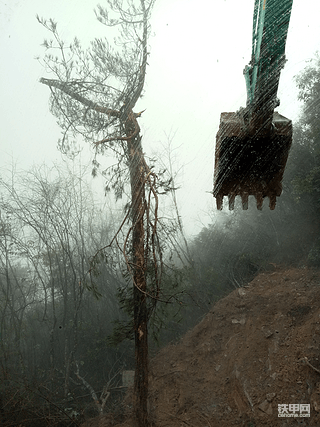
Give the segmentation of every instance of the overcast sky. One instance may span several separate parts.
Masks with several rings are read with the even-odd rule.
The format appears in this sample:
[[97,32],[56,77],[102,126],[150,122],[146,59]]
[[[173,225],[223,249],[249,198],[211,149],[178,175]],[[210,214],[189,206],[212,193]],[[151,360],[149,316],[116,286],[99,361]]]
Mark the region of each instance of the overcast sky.
[[[157,0],[151,20],[153,35],[150,41],[150,57],[144,96],[137,105],[137,111],[146,109],[140,122],[143,133],[143,144],[147,153],[161,152],[171,135],[177,169],[181,168],[178,183],[182,187],[179,191],[179,205],[189,233],[196,232],[208,221],[207,212],[213,209],[215,203],[210,192],[212,188],[214,145],[221,112],[237,110],[247,102],[243,69],[250,60],[251,50],[252,19],[254,0]],[[56,148],[60,130],[48,109],[49,89],[39,83],[40,76],[50,77],[34,57],[45,53],[41,45],[44,38],[49,37],[46,30],[37,22],[35,15],[56,20],[63,38],[70,41],[76,36],[85,44],[95,37],[108,36],[106,27],[97,22],[93,10],[97,4],[96,0],[0,0],[0,35],[1,67],[0,71],[1,167],[5,167],[13,161],[21,168],[28,168],[34,164],[61,162],[63,157]],[[294,0],[286,48],[287,64],[282,72],[278,96],[281,102],[278,112],[293,120],[297,118],[299,107],[293,77],[303,69],[308,61],[320,47],[320,3],[316,0]],[[90,162],[90,154],[87,149],[82,155],[84,163]]]

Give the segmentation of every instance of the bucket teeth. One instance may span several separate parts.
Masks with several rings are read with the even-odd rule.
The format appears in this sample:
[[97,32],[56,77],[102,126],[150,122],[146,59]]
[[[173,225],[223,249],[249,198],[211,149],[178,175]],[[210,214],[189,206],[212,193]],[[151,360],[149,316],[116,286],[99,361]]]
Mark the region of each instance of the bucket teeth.
[[236,197],[235,193],[232,193],[228,195],[229,206],[229,210],[234,210],[235,198]]
[[276,206],[276,195],[272,195],[270,196],[269,197],[269,206],[270,210],[274,210]]
[[262,210],[263,202],[263,198],[262,193],[258,193],[254,196],[256,197],[257,207],[258,210]]
[[241,196],[242,202],[242,206],[243,210],[247,210],[248,208],[248,200],[249,194],[247,193],[243,193]]
[[216,202],[217,208],[218,210],[222,210],[223,206],[223,195],[219,194],[216,197]]

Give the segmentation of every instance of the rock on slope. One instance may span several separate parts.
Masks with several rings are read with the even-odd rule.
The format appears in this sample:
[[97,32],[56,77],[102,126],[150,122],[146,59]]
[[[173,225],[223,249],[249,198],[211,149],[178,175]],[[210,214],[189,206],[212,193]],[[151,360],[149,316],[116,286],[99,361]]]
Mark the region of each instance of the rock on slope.
[[[320,426],[320,273],[314,270],[293,268],[258,275],[248,286],[236,290],[218,302],[199,324],[185,335],[178,344],[165,347],[151,362],[150,373],[150,417],[157,427],[216,427],[243,426],[247,427],[274,426]],[[278,418],[278,404],[311,404],[310,418]]]

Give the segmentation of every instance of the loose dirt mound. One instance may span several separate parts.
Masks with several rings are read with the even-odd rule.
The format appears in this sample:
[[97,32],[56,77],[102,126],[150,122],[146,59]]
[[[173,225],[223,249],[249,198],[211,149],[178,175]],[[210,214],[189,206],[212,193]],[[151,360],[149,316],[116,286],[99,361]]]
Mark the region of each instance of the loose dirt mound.
[[[287,269],[259,275],[247,286],[236,290],[216,304],[203,320],[176,345],[167,346],[151,361],[150,384],[150,416],[157,427],[200,426],[216,427],[244,426],[248,427],[273,426],[320,426],[320,275],[318,271],[303,269]],[[311,404],[311,418],[278,418],[278,404]]]

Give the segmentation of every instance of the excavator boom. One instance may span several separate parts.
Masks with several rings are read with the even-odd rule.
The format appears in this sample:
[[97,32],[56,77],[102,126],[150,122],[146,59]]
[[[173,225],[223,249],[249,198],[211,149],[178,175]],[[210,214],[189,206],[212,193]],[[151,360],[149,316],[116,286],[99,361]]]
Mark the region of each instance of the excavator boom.
[[285,47],[293,0],[255,0],[253,24],[253,37],[251,62],[244,70],[247,92],[247,106],[234,113],[222,113],[216,140],[214,181],[213,195],[216,199],[218,209],[222,209],[224,195],[229,197],[229,209],[233,209],[235,197],[241,195],[243,208],[247,210],[249,194],[256,197],[258,210],[262,208],[263,199],[268,196],[270,200],[270,209],[275,209],[276,199],[282,192],[282,180],[285,167],[292,140],[292,121],[273,111],[279,104],[277,94],[281,70],[285,63]]

